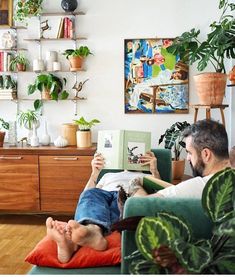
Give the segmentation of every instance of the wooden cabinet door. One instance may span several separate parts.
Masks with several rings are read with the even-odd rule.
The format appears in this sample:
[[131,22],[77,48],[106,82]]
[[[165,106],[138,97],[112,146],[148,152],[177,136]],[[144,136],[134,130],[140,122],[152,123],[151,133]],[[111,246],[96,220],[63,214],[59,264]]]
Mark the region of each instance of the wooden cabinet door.
[[39,156],[40,172],[40,191],[41,207],[41,211],[62,212],[68,212],[73,214],[75,211],[78,199],[86,184],[90,176],[91,172],[91,161],[94,156]]
[[19,211],[39,211],[39,186],[38,163],[38,155],[0,155],[0,210]]

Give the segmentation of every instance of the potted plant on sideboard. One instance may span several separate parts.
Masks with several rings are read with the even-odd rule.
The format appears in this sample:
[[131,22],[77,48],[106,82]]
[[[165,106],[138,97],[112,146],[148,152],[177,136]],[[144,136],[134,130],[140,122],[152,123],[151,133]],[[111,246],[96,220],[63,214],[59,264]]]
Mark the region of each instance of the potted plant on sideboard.
[[2,147],[4,142],[5,134],[6,134],[5,131],[1,131],[2,129],[9,130],[9,123],[7,122],[2,118],[0,118],[0,147]]
[[182,151],[185,146],[184,137],[183,139],[182,133],[186,127],[190,125],[187,121],[182,121],[184,122],[177,122],[173,124],[172,124],[170,128],[166,129],[165,133],[161,135],[161,136],[158,143],[161,144],[164,140],[164,147],[167,149],[173,150],[172,167],[172,176],[173,180],[181,180],[184,173],[185,165],[185,159],[180,159],[180,155]]
[[232,12],[235,8],[235,4],[228,1],[230,0],[219,0],[219,8],[221,11],[221,15],[218,21],[215,21],[209,25],[211,30],[206,36],[205,40],[200,41],[199,37],[200,31],[194,28],[187,32],[185,32],[173,40],[173,44],[167,48],[168,52],[175,54],[179,54],[182,60],[184,61],[188,60],[190,64],[198,62],[197,69],[202,72],[207,66],[209,63],[213,67],[215,72],[211,72],[199,74],[194,77],[196,88],[199,98],[200,104],[212,105],[211,104],[217,105],[222,104],[225,91],[227,77],[225,67],[225,58],[231,59],[235,59],[235,54],[234,50],[235,46],[235,41],[234,37],[235,33],[235,20]]
[[92,146],[91,135],[91,127],[100,122],[98,119],[93,119],[90,121],[85,120],[84,117],[80,117],[79,119],[73,121],[77,124],[78,124],[79,129],[76,133],[77,143],[77,147],[85,148],[86,147],[90,147]]
[[63,55],[69,60],[70,64],[70,71],[76,71],[81,69],[83,65],[84,58],[85,58],[89,55],[93,55],[93,53],[91,53],[89,48],[86,46],[80,46],[79,48],[73,49],[68,49],[63,52]]

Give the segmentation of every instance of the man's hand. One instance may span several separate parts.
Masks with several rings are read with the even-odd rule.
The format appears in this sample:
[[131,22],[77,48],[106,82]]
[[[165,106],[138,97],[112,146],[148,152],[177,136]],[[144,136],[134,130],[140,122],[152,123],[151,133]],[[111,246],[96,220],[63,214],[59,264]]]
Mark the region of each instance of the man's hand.
[[100,172],[104,167],[105,162],[103,157],[102,154],[98,153],[97,152],[94,156],[93,160],[91,162],[92,170],[92,174],[96,175],[97,176],[98,176]]
[[151,166],[150,167],[150,171],[154,177],[161,179],[160,175],[157,168],[157,159],[153,152],[149,151],[147,151],[146,154],[140,157],[139,160],[142,166],[147,165]]

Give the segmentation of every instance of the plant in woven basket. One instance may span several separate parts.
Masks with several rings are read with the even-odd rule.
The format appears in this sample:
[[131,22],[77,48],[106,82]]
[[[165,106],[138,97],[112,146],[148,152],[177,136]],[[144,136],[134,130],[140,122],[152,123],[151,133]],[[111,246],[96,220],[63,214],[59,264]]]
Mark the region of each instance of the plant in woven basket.
[[188,223],[182,218],[172,213],[166,212],[159,212],[156,217],[148,217],[142,218],[138,225],[136,232],[136,241],[138,250],[128,257],[132,262],[130,268],[130,273],[135,274],[146,274],[173,273],[178,274],[182,273],[197,274],[231,274],[235,272],[235,266],[234,262],[235,258],[235,211],[234,207],[235,193],[235,169],[227,168],[212,176],[204,188],[202,198],[202,206],[205,212],[213,223],[212,235],[210,239],[195,239]]

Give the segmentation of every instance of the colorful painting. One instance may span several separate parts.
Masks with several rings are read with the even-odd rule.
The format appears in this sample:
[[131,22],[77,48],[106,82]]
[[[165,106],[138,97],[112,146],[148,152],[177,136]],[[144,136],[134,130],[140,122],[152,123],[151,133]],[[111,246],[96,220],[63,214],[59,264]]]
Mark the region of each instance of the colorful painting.
[[12,25],[12,20],[13,14],[12,16],[13,10],[12,4],[13,6],[13,0],[0,0],[0,28],[4,28],[11,27]]
[[189,69],[188,64],[181,61],[179,55],[174,55],[168,52],[167,49],[172,43],[172,39],[124,39],[125,59],[125,113],[188,113],[189,85],[189,78],[188,74]]

